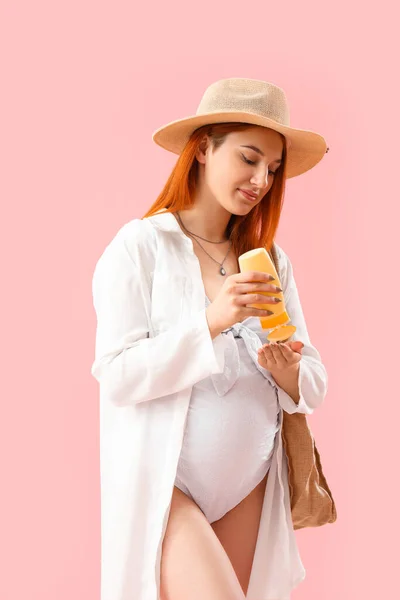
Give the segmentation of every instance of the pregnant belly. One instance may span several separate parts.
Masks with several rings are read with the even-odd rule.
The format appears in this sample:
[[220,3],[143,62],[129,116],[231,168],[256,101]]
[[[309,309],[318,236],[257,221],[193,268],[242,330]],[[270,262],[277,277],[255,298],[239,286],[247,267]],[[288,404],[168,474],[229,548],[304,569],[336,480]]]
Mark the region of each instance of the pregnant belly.
[[199,478],[203,472],[208,478],[217,465],[225,464],[225,471],[250,473],[257,470],[260,464],[269,459],[273,451],[275,435],[278,430],[278,422],[279,406],[274,389],[259,371],[248,376],[243,373],[234,386],[225,396],[218,396],[213,389],[212,382],[208,378],[193,388],[187,419],[180,460],[180,469],[195,469]]

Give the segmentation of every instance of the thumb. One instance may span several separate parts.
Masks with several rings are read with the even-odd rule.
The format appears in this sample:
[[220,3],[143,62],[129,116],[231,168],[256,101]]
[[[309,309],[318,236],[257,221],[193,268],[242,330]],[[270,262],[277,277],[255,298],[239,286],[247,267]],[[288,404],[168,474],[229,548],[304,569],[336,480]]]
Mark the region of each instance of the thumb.
[[303,343],[300,341],[292,341],[294,342],[289,342],[287,343],[293,351],[298,352],[300,352],[303,347],[304,347],[304,343]]

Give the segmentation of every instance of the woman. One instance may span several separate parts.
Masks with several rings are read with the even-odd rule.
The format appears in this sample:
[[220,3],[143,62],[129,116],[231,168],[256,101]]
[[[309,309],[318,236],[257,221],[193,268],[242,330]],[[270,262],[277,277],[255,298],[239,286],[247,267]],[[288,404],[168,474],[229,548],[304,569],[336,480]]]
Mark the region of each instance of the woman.
[[[310,341],[289,258],[277,244],[281,289],[262,273],[239,273],[238,256],[256,247],[271,248],[279,222],[286,178],[299,175],[317,165],[327,150],[325,141],[319,134],[290,127],[287,100],[282,89],[268,82],[235,78],[214,82],[203,95],[196,116],[176,121],[156,131],[154,142],[180,156],[159,198],[142,219],[134,219],[121,227],[98,260],[93,277],[93,299],[97,317],[96,354],[91,373],[100,383],[102,561],[101,600],[289,600],[291,591],[305,576],[291,521],[286,461],[281,438],[282,411],[310,414],[322,403],[327,391],[327,373],[317,350]],[[286,309],[297,331],[287,343],[269,344],[259,318],[271,312],[247,305],[267,302],[261,291],[283,291]]]

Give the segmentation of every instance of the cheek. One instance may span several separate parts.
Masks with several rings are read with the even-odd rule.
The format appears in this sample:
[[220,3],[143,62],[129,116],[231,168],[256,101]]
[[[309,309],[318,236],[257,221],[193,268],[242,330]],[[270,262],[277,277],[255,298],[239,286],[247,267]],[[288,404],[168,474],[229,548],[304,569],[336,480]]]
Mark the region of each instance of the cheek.
[[210,169],[206,176],[207,181],[208,185],[213,192],[223,193],[229,190],[234,184],[237,179],[237,174],[231,169],[227,168],[225,163],[220,165],[216,164]]
[[225,159],[226,160],[216,161],[209,165],[205,172],[206,183],[212,192],[222,197],[222,196],[233,193],[240,187],[246,186],[251,178],[252,176],[252,170],[247,167],[247,165]]

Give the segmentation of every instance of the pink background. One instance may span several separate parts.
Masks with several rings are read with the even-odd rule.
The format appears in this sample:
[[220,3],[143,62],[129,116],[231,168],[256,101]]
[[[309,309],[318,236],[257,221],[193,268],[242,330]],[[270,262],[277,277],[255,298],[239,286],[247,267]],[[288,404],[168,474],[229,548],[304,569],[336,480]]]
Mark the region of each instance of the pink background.
[[293,593],[294,600],[336,600],[394,598],[397,591],[399,520],[397,486],[400,403],[398,387],[398,298],[394,295],[395,253],[399,258],[398,125],[399,92],[393,75],[397,71],[398,35],[394,2],[361,3],[309,1],[276,3],[176,2],[149,4],[129,2],[39,2],[5,2],[1,9],[1,143],[2,267],[2,407],[0,423],[1,516],[0,529],[0,600],[99,599],[99,492],[98,383],[89,375],[94,353],[95,318],[91,294],[91,279],[95,261],[121,224],[144,213],[157,196],[177,158],[155,145],[150,134],[166,122],[194,113],[203,91],[213,81],[226,77],[245,77],[268,80],[284,88],[290,101],[292,126],[318,131],[326,137],[330,151],[315,169],[288,182],[278,240],[292,260],[311,339],[321,353],[329,374],[329,394],[310,422],[338,508],[337,523],[297,533],[307,578]]

